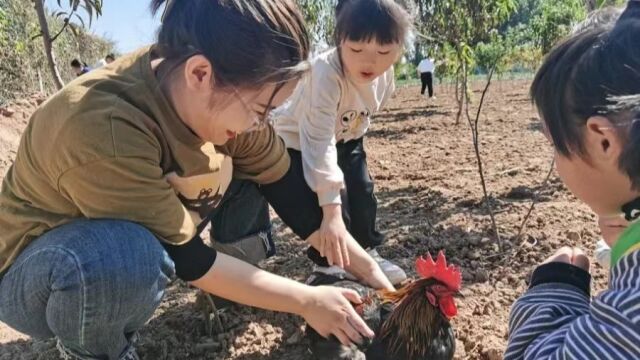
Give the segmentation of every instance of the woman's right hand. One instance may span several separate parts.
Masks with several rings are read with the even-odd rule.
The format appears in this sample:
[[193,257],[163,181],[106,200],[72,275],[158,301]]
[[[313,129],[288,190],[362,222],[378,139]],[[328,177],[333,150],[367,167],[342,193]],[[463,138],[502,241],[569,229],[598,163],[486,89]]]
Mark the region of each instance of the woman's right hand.
[[361,343],[364,337],[372,338],[375,334],[367,325],[364,321],[356,312],[351,303],[360,304],[362,301],[359,295],[353,290],[327,286],[319,286],[311,288],[309,298],[304,307],[301,315],[307,322],[312,327],[322,336],[326,338],[333,334],[343,345],[348,346],[353,343]]

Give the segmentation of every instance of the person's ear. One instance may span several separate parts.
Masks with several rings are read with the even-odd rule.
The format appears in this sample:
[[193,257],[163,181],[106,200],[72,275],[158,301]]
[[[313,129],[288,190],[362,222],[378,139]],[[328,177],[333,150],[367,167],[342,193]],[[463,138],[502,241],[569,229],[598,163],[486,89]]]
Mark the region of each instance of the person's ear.
[[585,149],[589,155],[589,159],[595,166],[602,165],[613,166],[618,167],[619,157],[623,150],[624,144],[618,133],[616,126],[608,118],[601,116],[592,116],[587,121],[584,132],[584,143]]
[[207,58],[202,55],[194,55],[188,59],[185,63],[183,74],[187,88],[194,91],[210,91],[213,87],[213,68],[211,63]]

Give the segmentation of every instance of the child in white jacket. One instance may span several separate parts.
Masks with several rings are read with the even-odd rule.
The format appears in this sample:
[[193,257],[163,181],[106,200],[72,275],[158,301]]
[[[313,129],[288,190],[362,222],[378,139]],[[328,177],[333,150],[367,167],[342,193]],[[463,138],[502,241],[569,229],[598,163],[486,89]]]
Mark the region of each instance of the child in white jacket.
[[400,267],[380,257],[376,250],[385,238],[376,228],[377,201],[374,194],[374,185],[368,171],[363,141],[370,124],[370,117],[382,108],[395,90],[393,64],[399,59],[405,41],[411,30],[411,20],[409,14],[393,0],[344,0],[338,2],[336,12],[335,47],[313,59],[311,73],[306,82],[299,86],[288,105],[277,116],[276,129],[287,145],[293,162],[301,162],[307,183],[316,194],[322,211],[321,235],[323,243],[319,251],[310,248],[309,255],[318,266],[316,271],[349,276],[340,269],[348,262],[345,243],[349,236],[347,229],[355,239],[379,264],[391,282],[397,284],[406,279],[406,275]]

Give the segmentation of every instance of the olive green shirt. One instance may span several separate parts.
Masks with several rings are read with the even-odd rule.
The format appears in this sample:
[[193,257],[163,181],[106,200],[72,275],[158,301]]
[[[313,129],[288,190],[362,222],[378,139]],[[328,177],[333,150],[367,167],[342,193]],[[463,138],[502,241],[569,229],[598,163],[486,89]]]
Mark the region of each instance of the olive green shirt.
[[186,243],[196,235],[197,227],[219,203],[231,180],[232,175],[265,184],[279,180],[289,169],[289,158],[282,141],[269,126],[262,131],[244,134],[222,147],[216,147],[200,139],[182,122],[161,90],[151,67],[153,48],[146,48],[102,68],[81,76],[41,105],[33,115],[22,137],[15,161],[4,179],[0,196],[0,272],[4,272],[28,244],[50,229],[80,218],[98,219],[103,218],[128,220],[141,224],[165,242],[178,245]]

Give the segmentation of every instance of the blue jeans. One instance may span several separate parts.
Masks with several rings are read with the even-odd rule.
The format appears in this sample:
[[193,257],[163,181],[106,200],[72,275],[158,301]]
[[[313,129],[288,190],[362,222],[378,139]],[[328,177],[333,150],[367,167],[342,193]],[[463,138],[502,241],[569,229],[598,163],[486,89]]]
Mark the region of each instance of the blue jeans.
[[35,338],[57,338],[67,351],[82,359],[117,359],[130,351],[132,336],[149,320],[160,303],[167,284],[174,273],[174,265],[157,238],[142,226],[130,222],[114,220],[79,220],[51,230],[32,242],[19,256],[0,281],[0,320],[19,331]]

